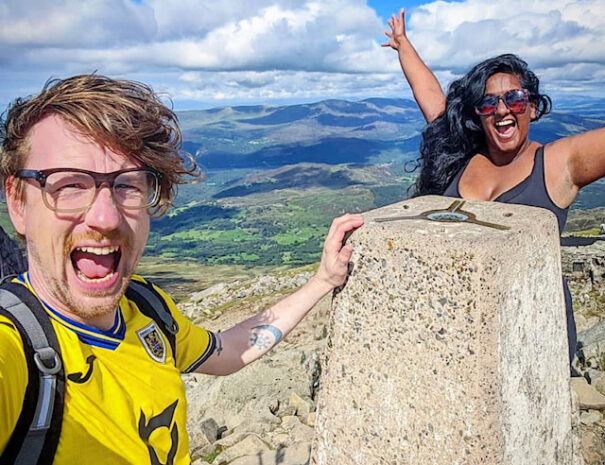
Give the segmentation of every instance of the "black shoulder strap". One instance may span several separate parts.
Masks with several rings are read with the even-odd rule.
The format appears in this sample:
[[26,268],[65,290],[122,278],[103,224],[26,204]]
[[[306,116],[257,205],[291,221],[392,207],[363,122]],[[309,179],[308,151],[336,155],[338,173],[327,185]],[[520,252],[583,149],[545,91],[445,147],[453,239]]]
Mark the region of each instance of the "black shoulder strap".
[[153,319],[158,325],[166,336],[171,347],[174,359],[176,364],[176,335],[179,329],[178,325],[171,313],[165,301],[160,294],[156,291],[151,283],[132,280],[126,292],[126,297],[135,302],[140,311],[145,315]]
[[36,297],[25,287],[16,283],[5,283],[0,288],[0,312],[11,320],[22,336],[28,368],[28,381],[21,413],[14,430],[4,451],[0,457],[0,463],[23,465],[50,465],[53,461],[61,432],[65,381],[60,347],[50,320]]

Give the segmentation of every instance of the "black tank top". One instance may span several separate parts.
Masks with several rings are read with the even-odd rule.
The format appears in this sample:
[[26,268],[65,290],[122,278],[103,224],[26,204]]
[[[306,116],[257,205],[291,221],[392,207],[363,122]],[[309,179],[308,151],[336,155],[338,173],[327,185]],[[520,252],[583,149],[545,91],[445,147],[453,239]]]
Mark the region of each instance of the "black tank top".
[[[544,208],[553,212],[557,217],[560,235],[563,230],[567,219],[568,209],[563,209],[556,206],[548,194],[545,181],[544,160],[544,148],[540,147],[535,154],[533,167],[530,175],[517,185],[497,197],[494,201],[513,204],[519,204]],[[576,349],[577,335],[572,305],[572,299],[565,278],[563,284],[565,301],[568,336],[569,357],[570,365],[573,360]],[[470,159],[455,176],[443,195],[461,198],[459,191],[459,181],[468,164]]]
[[[534,164],[530,175],[520,183],[498,196],[494,201],[513,204],[519,204],[538,207],[545,208],[553,212],[556,216],[558,221],[559,233],[561,234],[565,225],[568,213],[568,209],[563,209],[554,204],[547,191],[545,180],[544,159],[544,147],[539,147],[536,152],[534,159]],[[469,160],[459,172],[455,176],[443,195],[451,197],[456,197],[461,198],[459,191],[459,182],[470,160]]]

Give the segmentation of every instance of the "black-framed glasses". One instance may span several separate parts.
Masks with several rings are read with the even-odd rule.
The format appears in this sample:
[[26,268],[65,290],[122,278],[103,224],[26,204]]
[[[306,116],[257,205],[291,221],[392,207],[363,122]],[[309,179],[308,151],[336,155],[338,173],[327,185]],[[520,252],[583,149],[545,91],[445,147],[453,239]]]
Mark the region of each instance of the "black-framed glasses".
[[529,102],[529,92],[525,89],[516,89],[505,92],[502,96],[492,95],[485,95],[479,104],[475,106],[477,113],[481,116],[490,116],[496,112],[500,100],[502,100],[506,107],[512,112],[516,114],[521,114],[525,111]]
[[148,208],[157,205],[160,197],[160,186],[161,174],[152,169],[146,167],[120,170],[109,173],[101,173],[75,168],[57,168],[42,170],[20,170],[16,173],[18,178],[36,180],[40,185],[43,201],[48,208],[57,212],[78,212],[87,210],[93,203],[101,186],[105,184],[110,187],[116,204],[125,209],[136,210]]

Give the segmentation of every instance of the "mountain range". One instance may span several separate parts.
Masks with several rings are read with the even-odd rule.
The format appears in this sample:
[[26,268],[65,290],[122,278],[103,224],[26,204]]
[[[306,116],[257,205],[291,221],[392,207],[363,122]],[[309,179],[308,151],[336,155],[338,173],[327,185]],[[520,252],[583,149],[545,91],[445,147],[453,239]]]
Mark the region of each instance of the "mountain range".
[[[153,221],[146,254],[151,256],[189,258],[208,264],[277,265],[299,265],[315,262],[319,256],[324,235],[331,220],[342,213],[365,211],[402,200],[409,196],[416,174],[409,171],[414,167],[425,122],[415,103],[409,100],[373,98],[361,101],[328,100],[315,103],[285,106],[260,105],[216,108],[205,110],[179,112],[178,117],[183,131],[184,147],[206,170],[206,181],[181,186],[175,206],[167,216]],[[565,99],[552,113],[530,126],[530,138],[542,143],[583,131],[605,126],[605,100]],[[583,211],[605,206],[605,179],[582,189],[572,209]],[[581,221],[574,221],[572,212],[568,226],[590,229],[605,221],[604,209],[582,215]],[[0,204],[0,226],[10,231],[11,227],[4,206]]]
[[[358,101],[329,100],[308,104],[281,106],[266,105],[216,108],[178,113],[184,136],[184,148],[208,171],[205,182],[184,186],[180,190],[177,206],[168,216],[153,222],[147,254],[174,257],[190,256],[205,263],[223,263],[289,265],[310,263],[318,258],[323,237],[332,218],[347,211],[364,211],[407,198],[416,174],[409,172],[417,158],[421,132],[425,126],[424,118],[413,101],[402,99],[374,99]],[[569,113],[555,111],[530,126],[530,137],[543,144],[568,135],[605,126],[605,109],[601,101],[565,100],[564,107]],[[573,208],[589,209],[605,205],[605,181],[600,181],[584,189]]]

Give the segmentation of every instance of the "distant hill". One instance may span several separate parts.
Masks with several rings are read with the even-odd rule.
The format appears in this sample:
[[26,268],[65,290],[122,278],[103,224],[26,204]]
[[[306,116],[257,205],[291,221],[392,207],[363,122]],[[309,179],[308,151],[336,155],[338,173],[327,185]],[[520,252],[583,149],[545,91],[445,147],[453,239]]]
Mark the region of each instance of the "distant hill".
[[[226,263],[274,265],[300,265],[318,260],[324,234],[332,218],[347,211],[363,211],[405,199],[416,176],[405,169],[417,158],[421,132],[426,124],[414,101],[399,99],[369,99],[358,102],[329,100],[308,104],[285,106],[265,105],[215,108],[209,110],[180,112],[179,118],[183,128],[185,147],[208,171],[208,179],[203,183],[181,187],[177,208],[168,216],[154,223],[147,253],[171,257],[193,257],[204,263]],[[550,114],[532,125],[530,137],[542,143],[605,125],[605,115],[599,101],[573,100],[566,99]],[[600,181],[582,190],[573,208],[588,209],[605,205],[605,181]],[[601,220],[601,211],[587,217],[573,226]]]
[[[227,107],[208,110],[180,112],[179,117],[184,130],[184,148],[195,156],[207,169],[270,169],[298,163],[321,163],[334,165],[352,163],[370,164],[396,161],[403,162],[417,157],[421,131],[425,126],[424,118],[413,101],[402,99],[369,99],[358,102],[327,100],[316,103],[286,106]],[[531,126],[531,137],[541,143],[547,143],[564,136],[604,126],[605,113],[598,104],[580,101],[574,106],[572,101],[565,101],[560,107],[581,111],[581,115],[553,112]]]
[[[345,212],[364,211],[405,199],[416,176],[406,170],[418,156],[419,138],[426,123],[415,103],[409,100],[372,98],[361,101],[328,100],[315,103],[285,106],[260,105],[216,108],[178,113],[184,136],[184,146],[209,172],[203,183],[181,186],[175,208],[164,218],[153,221],[147,254],[168,257],[191,257],[201,262],[250,265],[297,265],[311,263],[318,259],[323,238],[332,218]],[[605,101],[564,99],[554,104],[555,111],[531,126],[530,137],[542,143],[605,125]],[[572,208],[584,211],[605,205],[605,180],[584,188]],[[605,222],[601,210],[581,222],[589,230],[592,222]],[[7,216],[0,203],[0,225],[12,233]]]
[[303,162],[332,164],[380,162],[383,154],[390,151],[390,159],[411,157],[417,151],[419,140],[418,136],[424,125],[424,120],[413,101],[398,99],[369,99],[361,102],[330,100],[316,103],[279,107],[265,106],[243,107],[230,107],[201,111],[191,111],[178,113],[184,131],[185,149],[196,156],[199,162],[209,169],[255,168],[270,169]]

